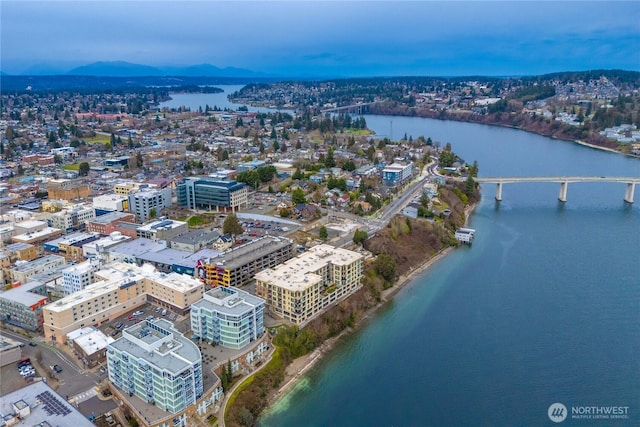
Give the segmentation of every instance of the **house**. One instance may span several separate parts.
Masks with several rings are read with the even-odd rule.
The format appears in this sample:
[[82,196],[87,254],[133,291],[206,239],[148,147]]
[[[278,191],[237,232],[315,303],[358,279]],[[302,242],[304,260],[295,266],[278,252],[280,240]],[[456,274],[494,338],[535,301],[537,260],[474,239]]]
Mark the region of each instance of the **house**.
[[232,246],[234,241],[233,237],[231,233],[227,233],[219,236],[218,237],[213,245],[214,249],[218,251],[224,251]]

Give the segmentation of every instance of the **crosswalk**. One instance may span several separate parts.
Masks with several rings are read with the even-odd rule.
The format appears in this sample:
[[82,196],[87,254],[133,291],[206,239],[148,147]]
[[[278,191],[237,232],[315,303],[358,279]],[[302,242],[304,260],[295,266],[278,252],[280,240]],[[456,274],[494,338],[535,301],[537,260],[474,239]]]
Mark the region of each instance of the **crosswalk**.
[[97,387],[92,387],[92,388],[76,395],[70,398],[69,401],[71,401],[77,404],[78,404],[87,400],[88,400],[97,395]]

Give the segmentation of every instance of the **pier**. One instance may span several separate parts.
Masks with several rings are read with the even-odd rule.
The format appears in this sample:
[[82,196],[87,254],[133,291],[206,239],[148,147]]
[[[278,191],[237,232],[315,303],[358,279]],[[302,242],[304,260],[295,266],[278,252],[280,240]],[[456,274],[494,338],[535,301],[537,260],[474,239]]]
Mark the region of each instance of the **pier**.
[[635,186],[640,183],[640,177],[624,177],[570,176],[556,176],[554,177],[499,177],[475,178],[476,182],[481,184],[488,183],[496,184],[496,190],[495,197],[496,201],[502,201],[503,196],[502,191],[504,184],[520,183],[527,182],[554,182],[560,184],[558,199],[562,202],[566,202],[567,198],[569,183],[592,182],[622,183],[626,184],[623,199],[627,203],[631,204],[634,202]]

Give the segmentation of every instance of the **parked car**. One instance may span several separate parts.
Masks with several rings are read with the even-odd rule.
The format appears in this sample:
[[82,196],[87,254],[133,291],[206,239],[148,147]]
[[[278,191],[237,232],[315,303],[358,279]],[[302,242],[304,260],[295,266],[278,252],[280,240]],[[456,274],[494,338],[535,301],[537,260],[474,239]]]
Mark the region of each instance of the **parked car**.
[[132,314],[128,316],[127,319],[127,320],[131,321],[132,320],[136,317],[134,314]]
[[166,308],[165,310],[164,308],[162,311],[162,316],[166,316],[167,312]]
[[60,373],[62,370],[62,368],[60,366],[56,364],[51,367],[56,373]]
[[115,326],[116,329],[120,329],[123,325],[123,323],[119,321],[119,322],[116,323]]
[[161,307],[157,307],[155,311],[155,312],[159,312],[163,309]]
[[150,316],[147,316],[146,320],[150,320],[154,319],[154,316],[152,315],[148,315]]
[[135,316],[143,315],[144,313],[144,311],[139,310],[135,312],[132,314]]
[[35,341],[30,341],[29,344],[31,346],[37,346],[37,343],[33,342]]

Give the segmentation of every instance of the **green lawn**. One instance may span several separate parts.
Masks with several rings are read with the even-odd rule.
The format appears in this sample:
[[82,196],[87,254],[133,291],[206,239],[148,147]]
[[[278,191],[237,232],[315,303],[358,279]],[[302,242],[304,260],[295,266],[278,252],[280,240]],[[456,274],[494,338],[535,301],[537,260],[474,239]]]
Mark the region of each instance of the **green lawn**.
[[111,137],[109,134],[105,134],[97,133],[96,136],[90,138],[84,139],[88,144],[94,144],[99,143],[106,144],[111,142]]
[[79,170],[80,163],[76,163],[74,164],[70,164],[62,166],[63,171],[64,170],[68,170],[78,172]]

